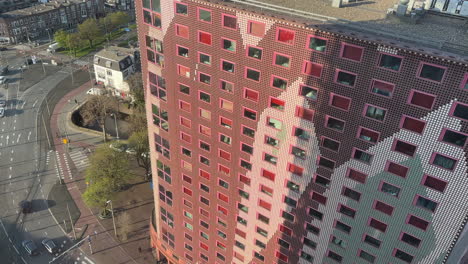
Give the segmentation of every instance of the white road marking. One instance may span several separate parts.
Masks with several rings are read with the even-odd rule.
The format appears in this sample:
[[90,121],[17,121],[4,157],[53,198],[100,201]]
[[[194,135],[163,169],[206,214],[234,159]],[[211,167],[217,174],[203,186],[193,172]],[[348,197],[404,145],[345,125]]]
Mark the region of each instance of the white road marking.
[[9,170],[12,171],[12,167],[9,167]]
[[9,179],[13,178],[12,177],[11,173],[9,176]]
[[28,135],[28,141],[30,141],[30,137],[32,132],[30,131]]
[[18,122],[16,121],[18,120],[14,119],[14,123]]
[[13,247],[17,253],[18,255],[19,253],[19,252],[15,245],[13,245]]
[[8,145],[9,137],[9,135],[7,135],[6,140],[6,145]]
[[17,142],[18,144],[21,136],[21,133],[19,133],[17,138]]
[[13,157],[9,159],[11,160],[9,161],[13,161]]
[[26,101],[24,101],[21,107],[21,109],[23,109],[26,103]]
[[34,102],[32,107],[34,108],[38,100],[37,98],[35,101],[36,102]]
[[11,151],[12,155],[14,153],[14,149],[12,149]]

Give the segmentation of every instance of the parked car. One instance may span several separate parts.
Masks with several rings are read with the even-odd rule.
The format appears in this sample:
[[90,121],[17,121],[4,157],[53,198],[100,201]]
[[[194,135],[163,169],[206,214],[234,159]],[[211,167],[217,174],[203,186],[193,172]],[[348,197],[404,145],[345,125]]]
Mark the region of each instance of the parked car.
[[52,239],[49,239],[47,238],[41,241],[42,244],[50,254],[54,254],[58,252],[59,250],[59,249]]
[[2,99],[0,99],[0,107],[5,107],[6,105],[6,101]]
[[24,200],[22,201],[21,201],[19,205],[20,205],[22,212],[23,213],[25,214],[33,212],[32,211],[32,203],[30,201]]
[[98,88],[92,88],[88,90],[87,93],[89,95],[101,95],[105,94],[105,90]]
[[37,247],[33,241],[31,240],[26,240],[22,242],[22,245],[23,247],[30,256],[34,256],[39,254],[39,251]]
[[9,66],[7,65],[5,66],[0,66],[0,74],[7,74],[9,71]]
[[1,107],[0,108],[0,118],[4,117],[5,115],[5,108]]
[[4,76],[0,76],[0,84],[5,84],[6,83],[8,79]]

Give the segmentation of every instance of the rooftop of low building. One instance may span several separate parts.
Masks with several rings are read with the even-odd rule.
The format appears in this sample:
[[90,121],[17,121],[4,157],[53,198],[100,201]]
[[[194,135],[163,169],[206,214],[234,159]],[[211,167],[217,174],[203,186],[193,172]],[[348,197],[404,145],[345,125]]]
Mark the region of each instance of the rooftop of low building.
[[123,70],[127,68],[133,63],[132,59],[128,56],[134,56],[135,50],[133,49],[126,48],[115,46],[111,46],[103,49],[96,53],[94,57],[94,64],[104,67],[116,70]]
[[[381,0],[377,1],[371,0],[342,2],[340,9],[332,6],[332,0],[226,0],[217,3],[228,5],[232,5],[254,11],[261,14],[272,15],[278,18],[302,24],[308,27],[314,27],[356,37],[401,47],[406,49],[418,47],[419,52],[428,52],[440,56],[444,56],[468,63],[468,1],[447,0],[449,4],[446,11],[437,10],[439,1],[431,9],[431,1],[411,0],[407,4],[407,12],[402,16],[396,15],[398,0]],[[463,3],[463,6],[458,6],[458,3]],[[204,0],[213,2],[217,0]]]
[[25,8],[11,11],[0,14],[0,16],[4,17],[15,18],[37,14],[47,12],[58,8],[62,6],[69,6],[73,4],[77,4],[82,3],[87,1],[79,0],[51,0],[50,2],[44,3],[35,4],[35,5]]

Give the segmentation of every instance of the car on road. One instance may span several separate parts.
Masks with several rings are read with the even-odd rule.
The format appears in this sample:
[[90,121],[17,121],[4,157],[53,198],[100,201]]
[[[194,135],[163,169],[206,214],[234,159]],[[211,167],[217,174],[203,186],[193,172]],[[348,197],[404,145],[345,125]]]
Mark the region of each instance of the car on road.
[[5,108],[1,107],[0,108],[0,118],[4,117],[5,115]]
[[39,254],[39,251],[37,247],[33,241],[31,240],[26,240],[22,242],[22,245],[23,247],[30,256],[34,256]]
[[46,238],[47,239],[43,239],[41,243],[50,254],[54,254],[58,252],[59,250],[58,246],[56,245],[52,239]]
[[5,107],[6,105],[6,101],[4,99],[0,99],[0,107]]
[[117,141],[117,142],[112,143],[108,146],[112,149],[118,152],[123,152],[127,150],[128,146],[127,144]]
[[4,76],[0,76],[0,84],[5,84],[6,83],[8,79]]
[[32,203],[30,201],[24,200],[22,201],[21,201],[19,205],[20,205],[22,213],[24,214],[31,213],[32,211]]

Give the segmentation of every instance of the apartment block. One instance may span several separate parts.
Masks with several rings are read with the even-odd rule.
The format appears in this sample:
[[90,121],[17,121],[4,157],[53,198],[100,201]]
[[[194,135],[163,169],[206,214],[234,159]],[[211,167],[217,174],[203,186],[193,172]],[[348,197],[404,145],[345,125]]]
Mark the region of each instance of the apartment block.
[[394,263],[443,263],[466,246],[457,243],[467,220],[468,198],[467,158],[468,110],[468,35],[461,33],[468,18],[459,14],[440,13],[433,7],[434,1],[402,3],[387,0],[378,2],[266,1],[143,0],[136,2],[136,9],[144,80],[152,162],[155,205],[150,230],[151,242],[160,263]]

